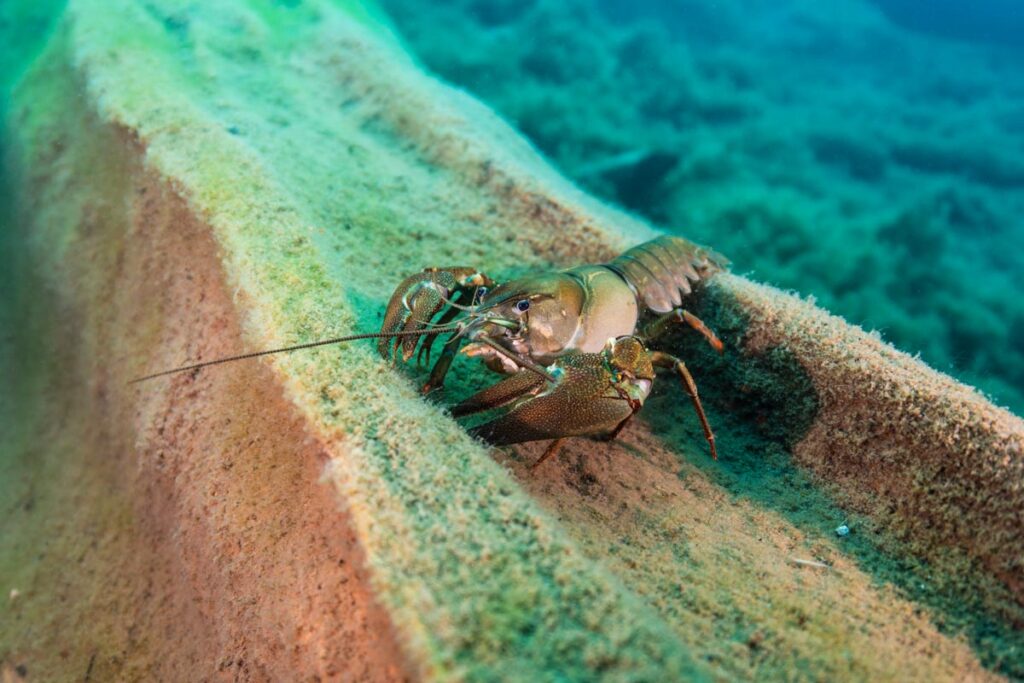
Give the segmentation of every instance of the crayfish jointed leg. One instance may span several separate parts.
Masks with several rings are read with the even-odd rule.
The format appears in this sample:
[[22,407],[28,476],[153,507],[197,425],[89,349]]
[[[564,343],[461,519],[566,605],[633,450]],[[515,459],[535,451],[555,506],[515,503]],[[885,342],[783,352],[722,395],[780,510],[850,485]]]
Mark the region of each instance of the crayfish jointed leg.
[[714,332],[697,316],[682,308],[676,308],[660,316],[648,325],[644,331],[644,338],[649,339],[654,339],[660,336],[670,324],[685,323],[702,335],[717,352],[722,353],[724,349],[724,345]]
[[698,394],[696,383],[683,361],[667,353],[656,351],[651,353],[652,364],[657,367],[675,370],[680,378],[684,389],[690,397],[701,424],[705,437],[709,444],[713,459],[717,460],[717,452],[715,444],[715,438],[708,421]]
[[535,470],[544,462],[551,457],[558,453],[565,440],[565,436],[554,440],[549,444],[540,458],[529,467],[530,472]]

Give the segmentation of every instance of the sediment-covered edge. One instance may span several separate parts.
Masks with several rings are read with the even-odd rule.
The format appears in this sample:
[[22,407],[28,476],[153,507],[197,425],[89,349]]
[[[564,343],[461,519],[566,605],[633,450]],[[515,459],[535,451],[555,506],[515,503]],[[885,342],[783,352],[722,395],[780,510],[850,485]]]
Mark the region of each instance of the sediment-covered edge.
[[750,317],[744,349],[753,355],[780,346],[793,354],[812,380],[820,406],[809,429],[792,449],[796,460],[846,496],[852,507],[879,520],[916,555],[938,561],[952,545],[979,562],[987,573],[1008,588],[1019,603],[1024,604],[1024,420],[994,405],[975,388],[965,385],[884,342],[878,334],[870,334],[796,296],[732,275],[721,275],[712,287],[715,296],[733,297]]

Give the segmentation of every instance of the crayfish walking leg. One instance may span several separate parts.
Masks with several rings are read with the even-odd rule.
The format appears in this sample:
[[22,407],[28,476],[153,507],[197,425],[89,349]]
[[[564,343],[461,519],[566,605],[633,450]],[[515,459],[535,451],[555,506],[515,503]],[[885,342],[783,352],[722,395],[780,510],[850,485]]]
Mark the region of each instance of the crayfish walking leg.
[[703,429],[705,437],[709,444],[713,459],[717,460],[717,452],[715,444],[715,438],[708,421],[698,394],[696,383],[683,361],[667,353],[656,351],[651,353],[651,362],[656,367],[675,370],[681,379],[684,389],[690,397]]
[[544,462],[551,457],[557,454],[565,440],[565,436],[554,440],[550,443],[540,458],[528,468],[531,472],[535,470]]
[[724,345],[714,332],[701,320],[696,316],[683,308],[676,308],[660,316],[648,325],[644,331],[644,338],[649,340],[659,337],[670,324],[685,323],[702,335],[717,352],[723,353]]

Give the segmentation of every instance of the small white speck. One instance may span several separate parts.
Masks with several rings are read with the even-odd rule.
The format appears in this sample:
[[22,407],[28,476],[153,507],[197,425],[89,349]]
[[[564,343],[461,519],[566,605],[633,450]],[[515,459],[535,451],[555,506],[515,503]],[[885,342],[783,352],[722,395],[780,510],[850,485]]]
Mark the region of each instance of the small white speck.
[[9,595],[9,601],[14,602],[20,595],[20,591],[15,588],[11,588]]
[[840,537],[844,537],[850,534],[850,528],[845,524],[843,524],[838,527],[835,530],[836,535]]

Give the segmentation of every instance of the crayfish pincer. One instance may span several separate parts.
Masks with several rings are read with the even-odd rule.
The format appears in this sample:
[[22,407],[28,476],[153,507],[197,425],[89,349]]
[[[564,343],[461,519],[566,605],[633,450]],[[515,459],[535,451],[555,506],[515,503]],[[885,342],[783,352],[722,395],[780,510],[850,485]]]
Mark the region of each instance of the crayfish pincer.
[[553,454],[566,437],[614,438],[643,405],[659,368],[676,372],[696,411],[713,456],[717,458],[715,443],[693,379],[683,361],[667,353],[649,350],[648,343],[672,324],[685,322],[721,353],[722,344],[712,331],[681,305],[694,286],[727,266],[725,258],[678,237],[663,236],[635,247],[610,262],[534,274],[499,284],[471,267],[428,268],[404,280],[389,301],[377,347],[384,358],[409,360],[417,351],[429,361],[437,334],[450,332],[423,388],[424,394],[440,387],[457,353],[481,357],[490,369],[509,376],[456,405],[451,412],[455,418],[500,408],[501,415],[469,431],[495,445],[554,439],[535,467]]

